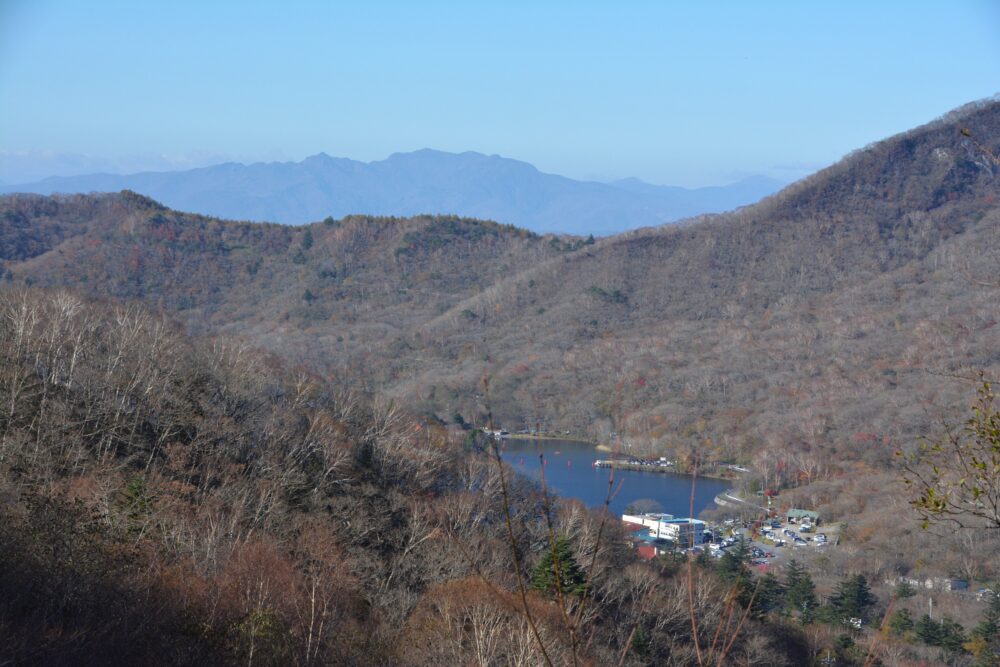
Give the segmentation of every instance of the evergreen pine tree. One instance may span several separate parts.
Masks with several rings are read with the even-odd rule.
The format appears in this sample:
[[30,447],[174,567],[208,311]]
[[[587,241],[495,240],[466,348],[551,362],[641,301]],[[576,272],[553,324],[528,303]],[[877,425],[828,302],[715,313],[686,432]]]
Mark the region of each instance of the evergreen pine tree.
[[970,632],[970,640],[964,647],[977,657],[976,665],[989,665],[994,666],[1000,662],[1000,594],[993,594],[982,621]]
[[632,651],[641,658],[645,658],[649,655],[650,644],[649,640],[641,626],[637,626],[634,633],[632,643]]
[[127,515],[127,529],[129,533],[142,533],[145,527],[153,508],[153,497],[146,484],[145,478],[137,475],[130,479],[121,495],[121,503]]
[[721,578],[735,589],[737,602],[746,609],[752,605],[760,612],[759,605],[754,591],[755,585],[747,564],[750,559],[750,545],[746,540],[741,540],[734,547],[726,551],[718,562],[717,571]]
[[988,642],[996,643],[1000,642],[1000,594],[993,594],[991,598],[983,619],[972,631],[973,637],[980,637]]
[[914,627],[914,631],[917,638],[924,643],[929,645],[936,646],[940,645],[940,626],[928,614],[924,614],[917,622]]
[[852,618],[865,618],[866,611],[874,604],[875,600],[864,575],[859,574],[848,578],[839,584],[834,594],[830,599],[830,604],[840,620]]
[[913,629],[913,616],[908,609],[896,609],[889,618],[889,632],[898,637],[903,637],[908,632]]
[[809,574],[796,560],[792,559],[788,564],[786,569],[785,590],[785,609],[791,614],[798,614],[804,624],[812,623],[818,603],[815,592],[815,586]]
[[911,584],[905,581],[900,581],[895,588],[895,594],[897,598],[904,599],[912,597],[916,595],[916,591]]
[[749,574],[745,564],[749,559],[749,545],[746,541],[741,539],[733,548],[726,550],[719,562],[717,569],[718,574],[728,583],[732,584],[738,581],[747,579]]
[[756,585],[756,593],[754,597],[754,603],[755,611],[760,614],[765,614],[783,607],[785,602],[785,589],[781,582],[772,574],[768,572],[761,576]]
[[940,624],[940,646],[951,652],[956,653],[961,652],[967,639],[964,628],[962,625],[952,619],[945,617]]
[[555,592],[559,588],[563,594],[583,594],[586,590],[586,577],[573,556],[567,540],[562,537],[558,537],[553,545],[549,545],[540,561],[533,572],[531,582],[533,588],[543,592]]
[[906,609],[899,609],[890,616],[888,622],[888,626],[891,633],[896,636],[903,636],[914,628],[914,622],[911,613]]

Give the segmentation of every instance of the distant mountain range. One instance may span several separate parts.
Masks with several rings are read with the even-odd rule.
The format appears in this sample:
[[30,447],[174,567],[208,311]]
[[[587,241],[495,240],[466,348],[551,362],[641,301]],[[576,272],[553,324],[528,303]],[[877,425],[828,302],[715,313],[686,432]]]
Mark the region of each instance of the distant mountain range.
[[32,183],[0,187],[2,193],[24,192],[37,194],[111,192],[127,189],[151,197],[175,209],[239,220],[300,224],[354,214],[408,216],[429,213],[468,216],[512,224],[538,232],[607,235],[638,228],[659,225],[700,214],[726,211],[755,202],[779,190],[785,184],[763,176],[753,176],[729,185],[689,189],[680,187],[652,185],[633,178],[607,183],[581,181],[541,172],[529,163],[474,152],[452,153],[426,149],[413,152],[393,154],[384,160],[367,163],[320,153],[297,162],[226,163],[192,170],[52,177]]

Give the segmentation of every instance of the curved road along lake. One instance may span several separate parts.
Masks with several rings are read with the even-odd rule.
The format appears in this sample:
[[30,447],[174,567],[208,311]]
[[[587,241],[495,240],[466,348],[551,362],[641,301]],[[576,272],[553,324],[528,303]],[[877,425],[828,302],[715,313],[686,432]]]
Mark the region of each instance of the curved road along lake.
[[[550,492],[563,497],[579,499],[590,508],[603,506],[611,469],[593,467],[594,460],[610,458],[608,454],[596,450],[592,444],[569,441],[549,440],[505,439],[502,445],[502,456],[517,472],[536,480],[540,479],[541,462],[538,455],[544,455],[546,484]],[[611,503],[611,512],[620,517],[627,505],[639,499],[651,499],[657,501],[665,512],[681,517],[689,516],[692,480],[690,476],[668,473],[615,470],[615,485],[621,484],[620,490]],[[697,478],[695,488],[694,515],[713,505],[714,496],[730,487],[729,483],[717,479]]]

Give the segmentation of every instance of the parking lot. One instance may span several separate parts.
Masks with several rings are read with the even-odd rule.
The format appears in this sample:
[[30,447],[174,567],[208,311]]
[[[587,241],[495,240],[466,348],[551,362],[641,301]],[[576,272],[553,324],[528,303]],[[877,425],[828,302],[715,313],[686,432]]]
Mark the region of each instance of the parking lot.
[[767,567],[777,562],[795,557],[797,552],[805,552],[801,555],[831,546],[837,541],[837,525],[823,525],[815,526],[809,523],[802,524],[781,519],[775,519],[764,522],[756,527],[743,525],[724,525],[715,527],[712,542],[706,546],[710,554],[720,559],[727,550],[736,546],[741,538],[748,541],[752,566]]

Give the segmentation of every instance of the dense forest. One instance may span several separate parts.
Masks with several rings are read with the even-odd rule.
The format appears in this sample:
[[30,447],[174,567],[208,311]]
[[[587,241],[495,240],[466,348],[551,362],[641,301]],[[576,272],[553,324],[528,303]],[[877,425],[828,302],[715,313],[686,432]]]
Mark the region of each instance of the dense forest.
[[[225,221],[173,211],[135,193],[0,197],[2,441],[4,636],[20,662],[71,662],[124,654],[134,661],[287,663],[706,664],[706,654],[744,664],[804,664],[829,648],[842,664],[863,664],[880,641],[886,665],[941,660],[967,664],[989,653],[969,633],[994,614],[986,604],[946,609],[950,625],[920,617],[921,596],[897,594],[898,577],[952,577],[987,582],[999,579],[995,534],[924,530],[909,506],[898,459],[965,420],[982,372],[1000,378],[1000,206],[1000,102],[973,104],[923,127],[865,148],[757,205],[680,224],[603,239],[545,236],[487,221],[431,215],[408,219],[355,216],[297,227]],[[743,562],[639,564],[612,520],[571,503],[557,503],[501,466],[467,428],[490,418],[510,429],[541,426],[606,442],[614,432],[632,452],[671,456],[686,468],[722,460],[751,468],[743,484],[780,490],[784,502],[818,508],[832,521],[845,521],[841,548],[806,563],[817,616],[787,603],[788,592],[805,586],[789,572],[778,583],[748,576]],[[860,635],[835,629],[845,599],[876,628]],[[563,591],[546,573],[572,561],[577,586]]]

